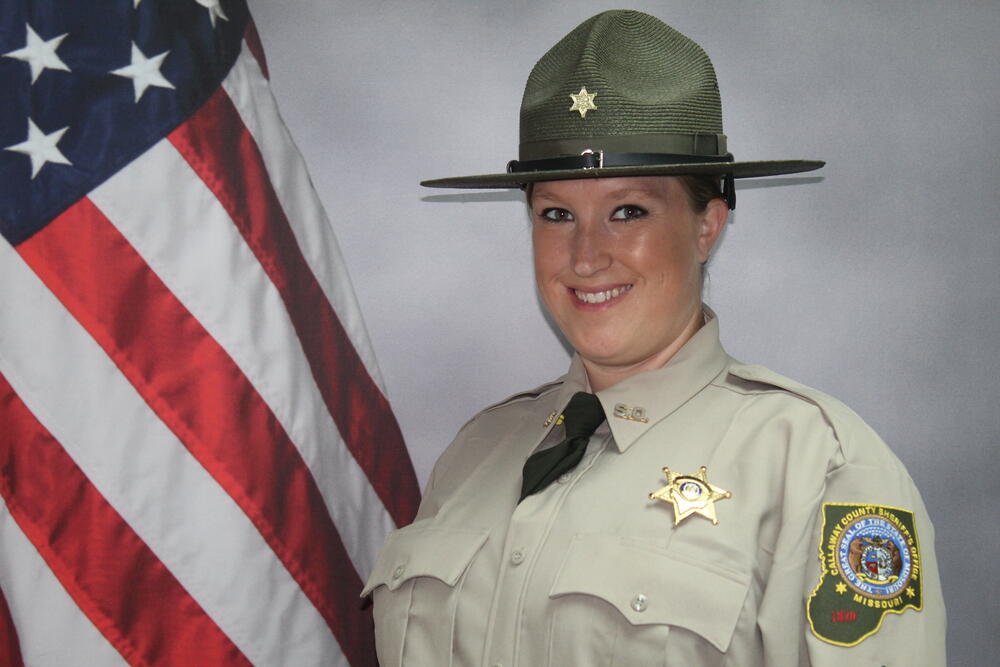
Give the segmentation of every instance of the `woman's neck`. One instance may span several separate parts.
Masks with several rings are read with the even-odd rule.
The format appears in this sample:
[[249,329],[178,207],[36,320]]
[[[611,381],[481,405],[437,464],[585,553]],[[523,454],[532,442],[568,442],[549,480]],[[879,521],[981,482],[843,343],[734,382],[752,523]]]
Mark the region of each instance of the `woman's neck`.
[[582,362],[587,373],[590,391],[597,392],[612,386],[639,373],[657,369],[665,365],[704,324],[704,316],[700,304],[681,332],[667,347],[640,361],[626,365],[604,364],[598,361],[582,358]]

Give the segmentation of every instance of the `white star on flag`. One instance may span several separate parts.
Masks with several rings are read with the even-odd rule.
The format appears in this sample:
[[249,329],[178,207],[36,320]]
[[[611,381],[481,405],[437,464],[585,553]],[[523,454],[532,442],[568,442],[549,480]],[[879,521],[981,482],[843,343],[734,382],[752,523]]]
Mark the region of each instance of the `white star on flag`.
[[3,54],[3,56],[18,59],[29,63],[32,77],[30,82],[34,83],[45,69],[52,69],[66,71],[70,71],[69,67],[60,59],[56,52],[60,44],[69,33],[63,34],[44,41],[32,28],[30,24],[26,24],[26,45],[22,48]]
[[67,130],[68,126],[55,131],[47,135],[36,126],[33,121],[29,118],[28,136],[27,140],[18,144],[4,147],[8,150],[28,155],[31,161],[32,169],[32,179],[36,176],[42,167],[49,162],[68,165],[72,164],[59,150],[56,145]]
[[132,79],[135,93],[135,101],[137,104],[149,86],[175,89],[174,85],[163,76],[159,70],[165,57],[169,54],[169,50],[150,58],[146,57],[133,41],[132,48],[131,65],[114,70],[109,73]]
[[220,0],[196,0],[196,2],[204,7],[208,10],[212,27],[215,27],[217,17],[222,19],[228,21],[228,17],[224,14],[220,4]]

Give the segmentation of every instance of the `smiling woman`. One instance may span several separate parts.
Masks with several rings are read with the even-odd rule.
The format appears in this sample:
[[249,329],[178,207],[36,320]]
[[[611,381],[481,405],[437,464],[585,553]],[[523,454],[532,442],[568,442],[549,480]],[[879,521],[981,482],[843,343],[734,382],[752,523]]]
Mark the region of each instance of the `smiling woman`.
[[836,400],[758,366],[747,366],[728,356],[719,343],[719,320],[701,299],[704,266],[735,203],[734,178],[806,171],[823,165],[809,160],[737,162],[726,148],[716,76],[700,46],[648,14],[610,10],[581,24],[543,56],[529,76],[522,103],[520,152],[503,173],[425,181],[436,187],[524,188],[531,212],[536,281],[543,303],[576,352],[566,376],[485,409],[466,424],[435,466],[415,523],[389,535],[364,590],[374,598],[378,654],[382,665],[769,665],[943,665],[945,617],[934,551],[933,530],[918,492],[900,462],[860,418]]

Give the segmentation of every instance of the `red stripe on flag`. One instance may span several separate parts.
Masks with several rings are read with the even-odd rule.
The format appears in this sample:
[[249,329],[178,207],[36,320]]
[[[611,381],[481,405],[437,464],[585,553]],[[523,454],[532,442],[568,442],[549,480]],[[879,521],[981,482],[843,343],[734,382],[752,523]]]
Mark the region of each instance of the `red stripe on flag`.
[[246,665],[251,664],[84,475],[60,444],[31,413],[7,381],[0,374],[0,423],[5,437],[0,440],[0,490],[14,519],[37,549],[71,597],[109,641],[131,664],[188,666],[193,664]]
[[[0,589],[0,665],[12,667],[23,667],[23,661],[16,629],[5,597]],[[0,466],[0,471],[4,470]]]
[[269,79],[269,73],[265,55],[263,49],[259,35],[252,17],[248,17],[247,23],[244,34],[244,38],[246,45],[257,62],[260,69],[265,79]]
[[18,248],[19,253],[102,347],[156,413],[245,512],[295,580],[324,617],[352,665],[374,664],[369,651],[373,641],[370,616],[359,611],[360,582],[308,467],[272,412],[231,358],[163,284],[120,233],[88,199],[83,199]]
[[370,376],[303,256],[269,178],[260,151],[227,94],[221,88],[187,121],[168,137],[226,209],[282,297],[324,401],[345,442],[397,525],[410,524],[416,512],[421,493],[398,425],[388,403]]

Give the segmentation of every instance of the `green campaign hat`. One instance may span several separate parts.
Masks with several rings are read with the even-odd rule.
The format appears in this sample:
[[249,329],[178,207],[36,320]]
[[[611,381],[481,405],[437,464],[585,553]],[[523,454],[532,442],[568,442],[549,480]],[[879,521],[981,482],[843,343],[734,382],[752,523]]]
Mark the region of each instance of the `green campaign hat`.
[[715,72],[710,60],[700,45],[651,15],[632,10],[611,10],[588,19],[563,38],[537,62],[526,83],[520,111],[520,142],[518,159],[510,161],[505,173],[453,177],[422,181],[423,186],[454,188],[513,188],[540,181],[606,177],[689,174],[718,174],[726,179],[727,197],[732,195],[732,179],[804,172],[824,166],[820,160],[781,160],[736,162],[728,151],[722,125],[721,102]]

